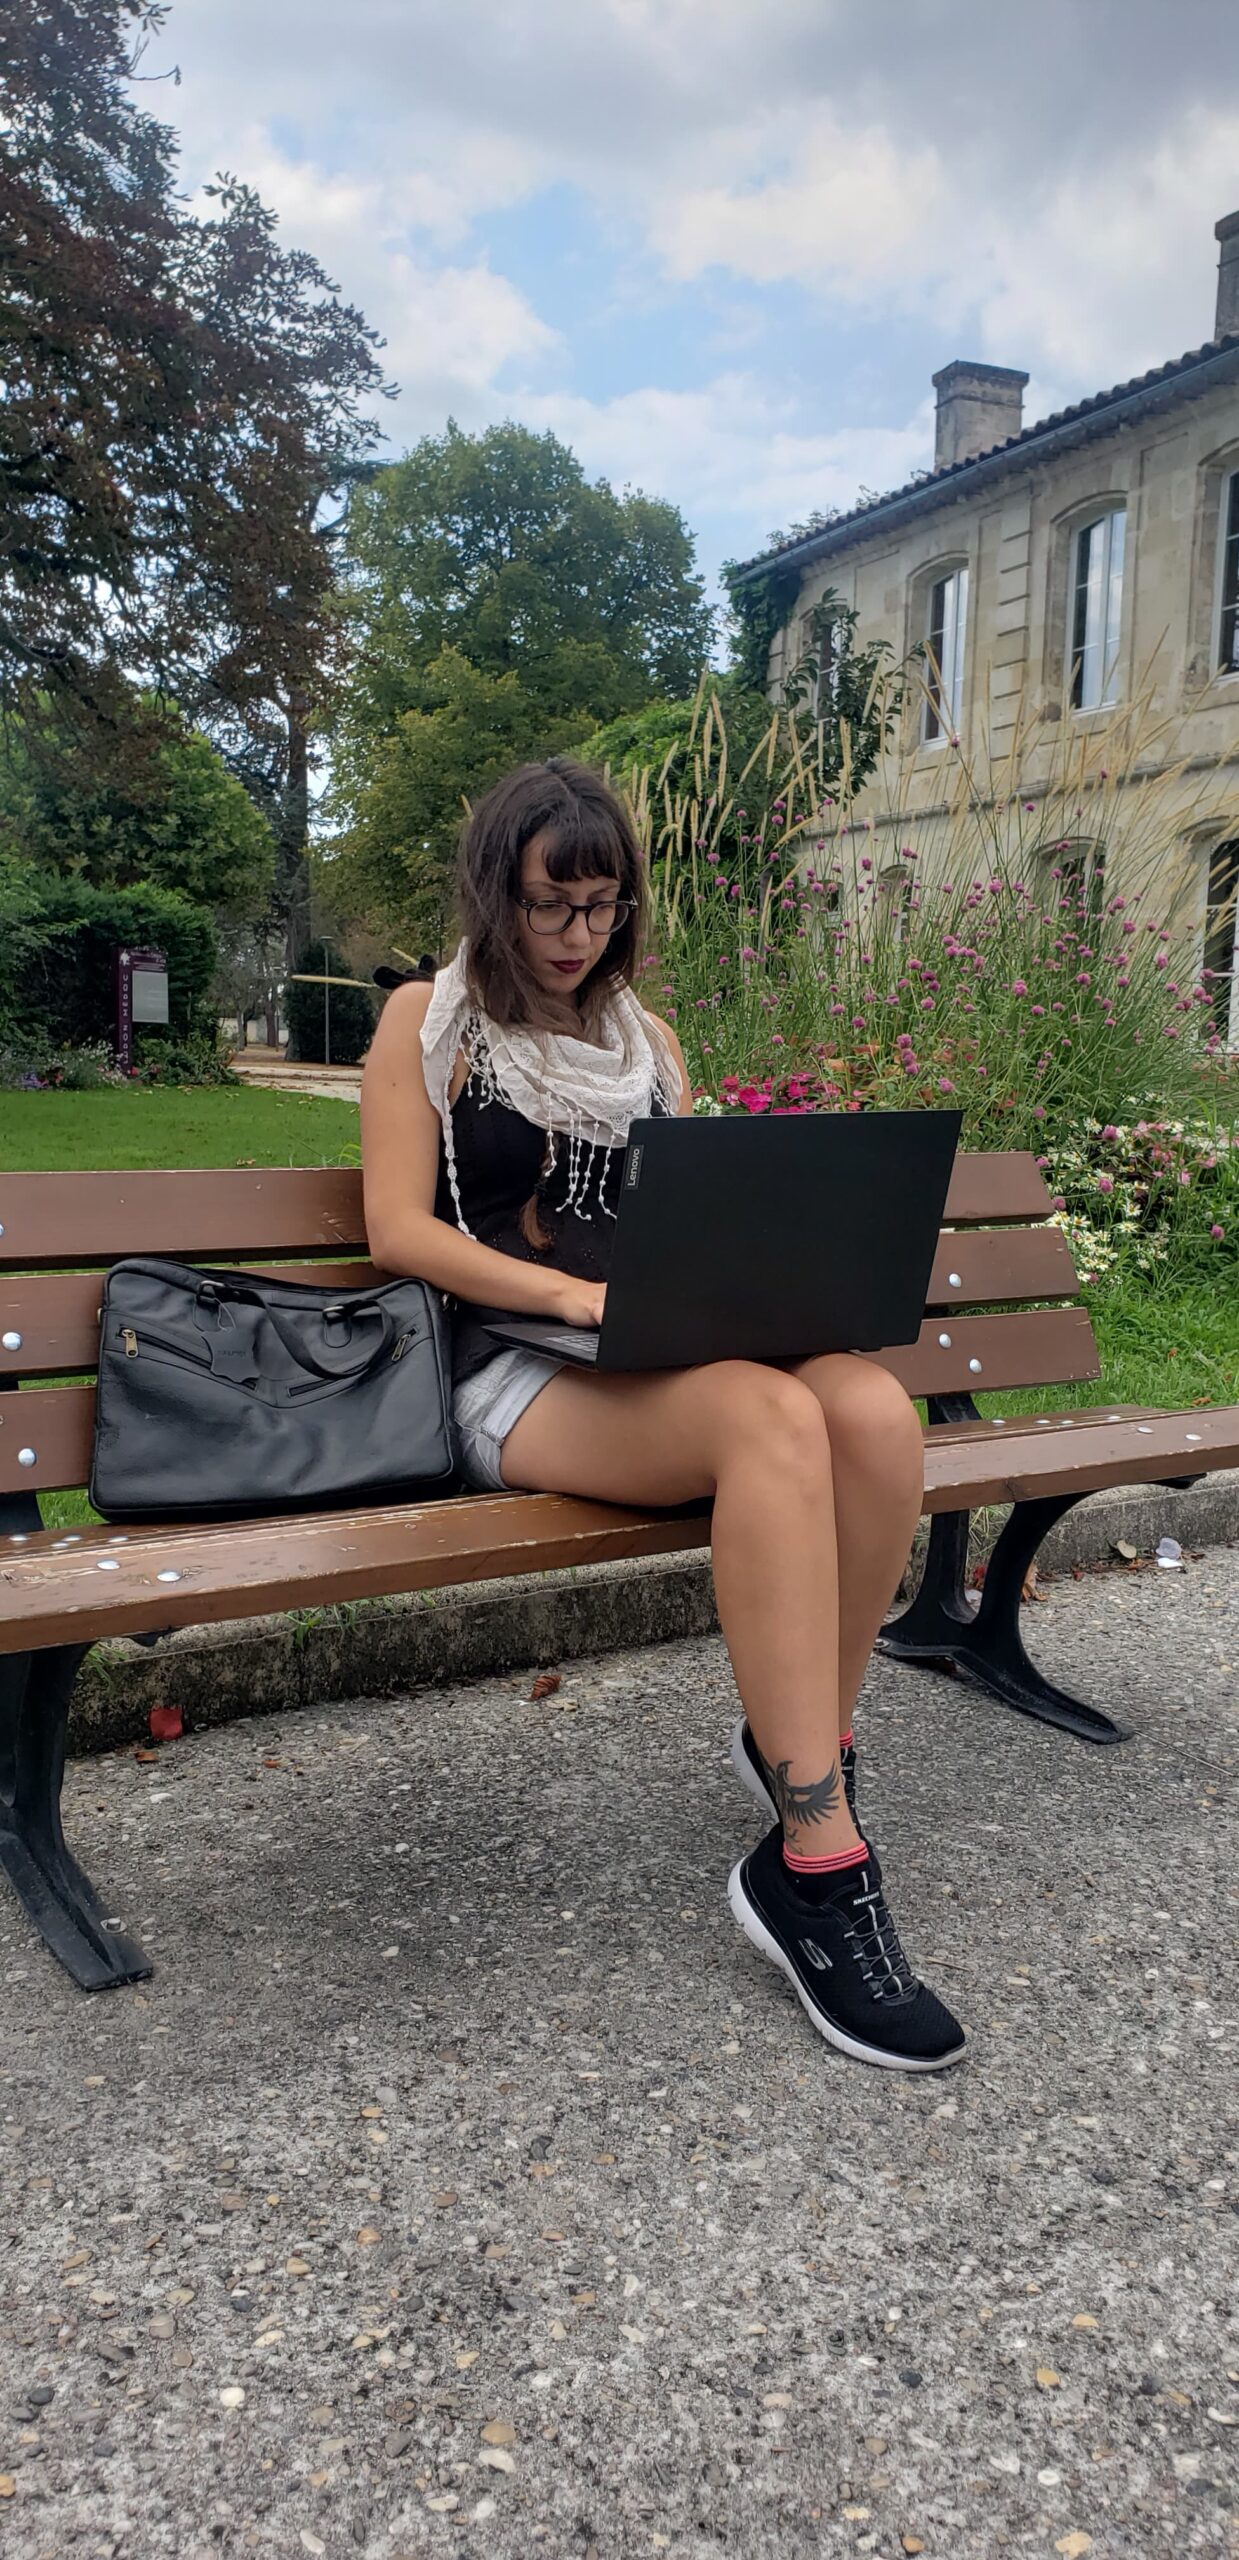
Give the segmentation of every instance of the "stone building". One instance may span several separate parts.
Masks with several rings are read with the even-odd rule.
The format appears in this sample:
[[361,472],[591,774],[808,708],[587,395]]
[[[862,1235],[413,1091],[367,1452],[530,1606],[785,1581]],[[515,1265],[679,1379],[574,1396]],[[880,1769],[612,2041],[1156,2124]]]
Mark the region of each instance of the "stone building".
[[[1020,795],[1050,797],[1065,760],[1082,742],[1126,730],[1124,774],[1159,777],[1167,799],[1166,856],[1192,907],[1201,962],[1230,976],[1217,992],[1218,1027],[1239,1047],[1239,997],[1235,913],[1239,874],[1239,212],[1216,224],[1220,248],[1215,338],[1210,344],[1026,428],[1022,423],[1023,372],[957,359],[934,376],[937,404],[934,469],[745,565],[743,578],[776,577],[789,610],[770,652],[772,690],[813,642],[815,608],[829,591],[858,612],[857,640],[887,639],[899,661],[923,644],[891,750],[863,799],[880,846],[885,830],[943,813],[963,760],[995,795],[1018,774]],[[828,622],[820,683],[830,685]]]

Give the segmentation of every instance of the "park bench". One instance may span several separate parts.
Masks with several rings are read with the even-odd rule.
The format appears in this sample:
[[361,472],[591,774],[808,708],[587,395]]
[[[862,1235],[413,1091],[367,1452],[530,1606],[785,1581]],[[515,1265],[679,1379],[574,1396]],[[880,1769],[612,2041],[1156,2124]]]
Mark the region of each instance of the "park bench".
[[[234,1264],[347,1287],[368,1281],[360,1174],[350,1169],[17,1173],[0,1180],[0,1859],[43,1940],[84,1989],[144,1979],[150,1962],[118,1927],[64,1842],[59,1807],[69,1703],[78,1666],[95,1640],[122,1635],[150,1639],[177,1627],[687,1548],[709,1540],[709,1505],[649,1511],[539,1493],[477,1494],[227,1523],[60,1531],[42,1526],[37,1495],[88,1480],[94,1391],[80,1380],[97,1366],[100,1270],[124,1255],[153,1254]],[[1070,1253],[1031,1155],[1001,1152],[958,1159],[918,1343],[879,1355],[912,1394],[927,1398],[924,1508],[932,1517],[927,1561],[917,1595],[881,1638],[887,1653],[955,1670],[1006,1704],[1091,1740],[1118,1741],[1126,1729],[1043,1678],[1023,1649],[1018,1616],[1026,1572],[1050,1526],[1088,1492],[1141,1481],[1180,1486],[1239,1461],[1239,1406],[1176,1413],[1108,1408],[1005,1419],[977,1414],[975,1393],[1066,1384],[1099,1376],[1098,1355]],[[1014,1505],[993,1553],[979,1599],[966,1588],[969,1514],[981,1505]]]

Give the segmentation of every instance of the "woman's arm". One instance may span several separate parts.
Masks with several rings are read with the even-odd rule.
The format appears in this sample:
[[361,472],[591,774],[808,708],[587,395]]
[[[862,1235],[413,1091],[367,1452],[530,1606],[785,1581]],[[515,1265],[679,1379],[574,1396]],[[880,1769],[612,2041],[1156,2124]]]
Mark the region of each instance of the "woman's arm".
[[681,1090],[677,1116],[692,1116],[692,1095],[689,1077],[682,1051],[677,1035],[668,1023],[645,1007],[648,1018],[657,1023],[662,1034],[674,1057],[680,1072]]
[[366,1060],[362,1083],[361,1118],[365,1220],[371,1256],[383,1270],[417,1277],[468,1302],[578,1322],[598,1321],[580,1304],[584,1284],[556,1270],[518,1260],[466,1236],[434,1213],[442,1132],[439,1116],[426,1088],[420,1033],[433,989],[426,983],[410,983],[394,991],[388,1000]]

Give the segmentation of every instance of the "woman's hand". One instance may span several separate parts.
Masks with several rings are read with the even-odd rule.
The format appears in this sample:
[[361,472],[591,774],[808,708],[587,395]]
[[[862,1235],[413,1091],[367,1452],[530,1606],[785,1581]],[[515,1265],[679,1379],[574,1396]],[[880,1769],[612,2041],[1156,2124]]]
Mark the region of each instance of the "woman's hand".
[[557,1273],[553,1275],[555,1285],[553,1303],[550,1310],[556,1320],[575,1326],[596,1328],[601,1326],[606,1296],[606,1285],[575,1278],[567,1274]]

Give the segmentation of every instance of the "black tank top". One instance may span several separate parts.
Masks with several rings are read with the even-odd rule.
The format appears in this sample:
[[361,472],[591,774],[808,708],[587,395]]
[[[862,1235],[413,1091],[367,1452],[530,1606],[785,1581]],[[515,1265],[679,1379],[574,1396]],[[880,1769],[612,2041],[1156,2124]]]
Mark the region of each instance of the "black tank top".
[[[588,1181],[578,1186],[585,1206],[567,1205],[568,1151],[566,1139],[557,1142],[555,1167],[546,1175],[547,1134],[501,1100],[483,1100],[476,1078],[471,1074],[452,1107],[457,1179],[463,1219],[472,1235],[487,1246],[538,1266],[559,1270],[586,1281],[605,1282],[609,1277],[623,1148],[589,1150]],[[483,1315],[503,1313],[457,1301],[453,1317],[453,1371],[457,1383],[472,1375],[503,1348],[484,1328]],[[450,1224],[458,1224],[444,1156],[441,1152],[434,1214]],[[531,1243],[521,1219],[531,1201],[537,1214],[529,1223],[550,1239],[544,1248]],[[665,1116],[666,1106],[656,1092],[649,1116]]]

